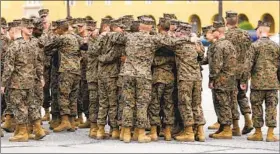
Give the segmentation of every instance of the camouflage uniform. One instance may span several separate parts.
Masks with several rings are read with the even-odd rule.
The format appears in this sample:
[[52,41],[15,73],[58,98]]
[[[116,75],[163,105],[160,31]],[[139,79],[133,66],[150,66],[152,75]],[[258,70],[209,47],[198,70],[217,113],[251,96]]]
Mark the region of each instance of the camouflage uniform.
[[200,70],[200,66],[198,60],[203,60],[204,52],[197,52],[194,44],[188,44],[184,44],[176,47],[175,53],[176,61],[178,84],[179,103],[178,105],[183,121],[185,127],[190,126],[197,125],[197,126],[205,124],[205,121],[201,104],[202,78]]
[[81,44],[81,43],[74,34],[67,32],[67,33],[57,37],[54,37],[50,43],[46,46],[46,50],[51,51],[51,49],[55,49],[57,48],[59,52],[60,61],[59,62],[59,71],[58,69],[59,74],[58,78],[59,86],[59,96],[58,100],[60,108],[60,114],[61,116],[65,115],[76,116],[77,114],[77,103],[78,91],[80,79],[80,66],[81,54],[79,48]]
[[278,98],[277,94],[278,94],[280,80],[277,77],[277,72],[280,68],[280,53],[279,46],[268,38],[266,37],[262,37],[251,45],[250,49],[248,51],[247,61],[246,63],[247,67],[242,83],[246,83],[246,79],[249,79],[251,76],[251,92],[250,97],[252,108],[252,113],[253,124],[255,128],[259,128],[264,125],[263,114],[263,101],[265,101],[265,119],[267,127],[277,127],[277,112]]
[[89,43],[88,58],[88,62],[86,75],[88,84],[89,96],[89,121],[92,123],[97,123],[98,111],[99,107],[98,94],[98,56],[99,56],[98,43],[101,38],[100,36],[97,40],[91,39],[90,39]]
[[[138,32],[129,34],[124,37],[123,41],[126,45],[126,50],[127,58],[124,64],[124,68],[120,74],[120,75],[124,77],[123,93],[125,105],[123,112],[122,123],[124,127],[133,127],[133,110],[136,106],[136,127],[141,129],[146,128],[147,122],[147,108],[151,100],[152,81],[152,77],[151,68],[154,56],[156,49],[161,47],[164,45],[175,45],[176,42],[168,36],[158,35],[151,35],[147,32]],[[141,50],[143,52],[137,52]]]
[[[167,125],[173,125],[174,123],[174,105],[172,96],[174,88],[174,81],[175,79],[173,71],[175,66],[175,58],[174,54],[169,56],[167,55],[156,55],[154,59],[153,66],[153,78],[152,97],[152,101],[149,106],[148,109],[149,120],[151,125],[155,125],[160,126],[161,124],[160,115],[160,111],[162,107],[163,111],[163,123]],[[163,51],[161,50],[168,50],[165,48],[161,48],[155,53]]]
[[236,77],[237,81],[237,86],[238,92],[237,96],[238,104],[239,104],[242,115],[244,115],[248,113],[250,114],[251,113],[251,109],[249,105],[248,99],[246,95],[247,90],[242,90],[239,85],[240,85],[241,81],[240,80],[242,73],[244,70],[244,66],[246,54],[246,52],[249,48],[251,44],[250,36],[249,35],[247,31],[239,29],[238,27],[229,28],[225,35],[227,40],[229,40],[234,46],[237,53],[237,60],[238,62],[236,67],[237,69],[237,73]]
[[209,82],[212,82],[214,87],[214,101],[219,123],[225,125],[232,125],[233,113],[232,109],[237,102],[235,101],[234,97],[236,93],[233,92],[236,90],[236,76],[235,78],[236,70],[236,52],[232,43],[224,39],[220,39],[215,42],[213,52],[209,52],[208,58],[210,75],[209,76]]
[[17,125],[18,124],[26,124],[30,121],[34,121],[41,118],[40,111],[40,106],[33,100],[34,94],[34,88],[36,75],[43,79],[43,72],[42,68],[38,63],[38,56],[39,51],[38,44],[33,41],[34,38],[30,38],[30,40],[26,41],[22,38],[18,38],[12,43],[7,52],[5,59],[4,72],[3,71],[2,82],[3,86],[7,87],[8,81],[10,81],[9,88],[9,93],[10,98],[9,99],[11,103],[14,107],[13,109]]
[[98,67],[98,75],[99,97],[99,106],[98,119],[97,123],[100,125],[106,125],[106,118],[108,114],[108,117],[109,123],[111,127],[115,128],[118,126],[117,121],[117,103],[118,97],[117,99],[118,94],[117,83],[120,66],[119,60],[121,56],[121,51],[125,50],[123,45],[114,45],[113,43],[116,38],[115,37],[115,32],[110,32],[104,37],[102,39],[100,46],[101,46],[100,51],[100,55],[98,58],[99,62]]
[[[4,68],[4,64],[6,52],[8,48],[8,47],[11,42],[8,37],[4,36],[6,35],[1,34],[0,38],[1,40],[1,76],[2,78]],[[1,98],[2,98],[1,103],[1,114],[3,114],[4,113],[4,115],[9,114],[7,115],[12,115],[13,113],[11,107],[11,105],[8,100],[8,88],[5,89],[5,94],[0,94],[2,95]],[[3,112],[5,111],[5,113]]]

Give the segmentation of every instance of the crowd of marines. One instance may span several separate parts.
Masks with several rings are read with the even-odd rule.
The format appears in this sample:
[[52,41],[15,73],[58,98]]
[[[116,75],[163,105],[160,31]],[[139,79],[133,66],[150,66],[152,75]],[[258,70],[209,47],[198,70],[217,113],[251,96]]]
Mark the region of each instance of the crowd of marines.
[[[226,12],[225,23],[221,21],[214,21],[212,25],[202,27],[202,34],[193,34],[191,24],[178,20],[174,14],[164,14],[156,25],[155,19],[150,15],[139,16],[136,21],[131,14],[115,19],[109,16],[102,18],[99,30],[96,21],[89,16],[82,18],[69,18],[48,22],[49,9],[41,9],[39,13],[40,18],[35,17],[18,19],[7,23],[5,19],[1,17],[1,96],[2,128],[7,132],[15,132],[9,141],[14,142],[23,142],[33,139],[38,141],[50,133],[42,128],[42,121],[49,121],[49,128],[56,133],[64,131],[74,132],[79,128],[89,128],[89,137],[96,139],[118,139],[128,144],[132,140],[144,143],[159,140],[159,136],[163,136],[166,141],[176,140],[186,142],[205,141],[204,125],[206,123],[202,107],[202,65],[209,65],[209,87],[212,91],[213,102],[218,121],[207,129],[218,129],[208,136],[215,139],[232,139],[232,136],[239,136],[250,133],[255,127],[255,132],[246,139],[254,141],[263,141],[262,129],[264,124],[262,104],[265,100],[265,121],[268,128],[266,141],[271,142],[279,141],[272,131],[277,125],[277,116],[278,94],[280,79],[280,55],[279,46],[268,38],[270,23],[260,20],[256,29],[259,39],[252,44],[248,32],[237,28],[238,18],[237,12],[231,11]],[[211,44],[206,53],[198,35],[204,36]],[[240,117],[239,108],[245,120],[244,128],[240,131],[239,122]],[[249,79],[251,89],[249,101],[246,95]],[[105,127],[108,123],[111,132],[105,134]],[[45,115],[41,118],[41,106],[45,111]],[[87,119],[83,123],[83,113]]]

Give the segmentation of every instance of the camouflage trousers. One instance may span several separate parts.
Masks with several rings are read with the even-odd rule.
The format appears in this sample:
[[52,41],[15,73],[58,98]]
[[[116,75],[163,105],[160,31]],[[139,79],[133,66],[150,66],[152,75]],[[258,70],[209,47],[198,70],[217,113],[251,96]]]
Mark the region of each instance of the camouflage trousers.
[[117,78],[102,78],[98,80],[98,84],[99,90],[98,92],[99,96],[99,105],[98,118],[97,123],[100,125],[105,125],[107,124],[106,120],[108,115],[108,122],[111,127],[115,128],[118,126],[117,121],[117,98],[118,100]]
[[123,110],[122,123],[124,127],[131,127],[135,124],[133,124],[134,118],[134,111],[136,108],[136,112],[135,127],[140,128],[146,128],[148,124],[147,111],[148,106],[151,101],[152,83],[152,81],[148,79],[144,78],[127,76],[124,76],[123,91],[123,96],[125,105]]
[[89,93],[87,80],[81,80],[80,83],[79,88],[78,103],[78,113],[82,113],[83,112],[88,119],[89,117]]
[[41,82],[41,81],[36,79],[35,81],[34,92],[34,99],[35,103],[39,105],[40,106],[44,105],[43,104],[43,88]]
[[80,80],[80,76],[76,74],[73,74],[68,72],[64,72],[59,74],[59,96],[58,101],[60,109],[60,114],[61,116],[64,115],[76,116],[77,114],[77,101],[79,85]]
[[237,80],[237,87],[238,91],[237,95],[237,99],[240,110],[243,116],[244,115],[248,113],[251,114],[251,110],[248,99],[246,95],[247,91],[247,88],[246,90],[242,90],[240,87],[241,81],[239,80]]
[[98,90],[98,83],[96,82],[90,82],[89,84],[88,82],[89,98],[89,121],[92,123],[97,123],[97,120],[99,107]]
[[58,68],[52,67],[51,78],[50,89],[51,87],[51,113],[53,117],[59,117],[60,115],[60,111],[58,99],[59,97],[59,83],[58,76],[59,78]]
[[118,86],[118,113],[117,118],[119,127],[120,126],[122,126],[122,117],[124,105],[124,102],[122,92],[122,90],[123,92],[122,87]]
[[250,97],[252,109],[252,115],[253,125],[256,129],[257,128],[263,127],[264,123],[263,114],[263,102],[265,102],[265,118],[266,126],[269,127],[277,127],[277,116],[278,94],[278,90],[253,90],[252,88],[251,92]]
[[[237,94],[238,93],[235,89],[235,91],[232,91],[230,94],[231,105],[232,119],[235,120],[239,120],[240,118],[240,114],[238,109]],[[216,102],[215,90],[212,90],[212,96],[214,107],[215,112],[218,117],[219,108],[220,109],[218,104]]]
[[214,100],[214,106],[216,109],[218,120],[219,123],[225,125],[230,125],[232,124],[232,120],[239,120],[239,113],[237,103],[237,98],[236,100],[237,95],[237,91],[235,90],[229,91],[217,89],[215,89],[213,90]]
[[204,125],[205,123],[205,121],[201,103],[202,102],[201,99],[202,85],[201,81],[179,81],[178,86],[178,94],[179,100],[178,105],[183,121],[185,127],[187,126],[191,126],[195,125],[199,126],[200,125]]
[[46,67],[45,65],[43,75],[44,76],[45,84],[44,88],[43,89],[43,108],[47,109],[48,108],[50,107],[51,99],[52,99],[50,93],[50,83],[51,69],[50,67]]
[[8,86],[5,90],[5,94],[3,95],[2,96],[2,101],[3,101],[5,105],[4,107],[0,106],[4,109],[4,112],[1,113],[5,115],[3,116],[9,115],[13,115],[13,107],[9,99],[10,98],[9,95],[9,90]]
[[163,83],[157,83],[153,85],[152,90],[152,100],[148,108],[148,112],[150,124],[153,125],[161,126],[161,122],[160,111],[162,108],[163,112],[163,123],[167,125],[173,125],[174,123],[174,105],[172,95],[174,88],[174,83],[165,84]]
[[41,107],[38,103],[35,102],[33,98],[34,96],[34,89],[9,89],[10,95],[10,101],[13,107],[14,116],[17,124],[28,124],[29,121],[32,121],[40,119],[41,117],[40,111]]

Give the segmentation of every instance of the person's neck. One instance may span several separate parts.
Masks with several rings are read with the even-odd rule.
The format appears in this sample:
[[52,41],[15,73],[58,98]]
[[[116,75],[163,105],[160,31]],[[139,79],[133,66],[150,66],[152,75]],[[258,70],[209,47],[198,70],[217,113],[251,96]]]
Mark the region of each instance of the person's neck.
[[26,41],[30,40],[30,36],[24,34],[22,35],[25,41]]
[[18,38],[22,37],[21,32],[17,32],[15,33],[13,39],[14,37],[14,40]]
[[236,28],[238,26],[236,25],[227,25],[228,30],[229,29]]
[[260,36],[260,38],[264,37],[268,37],[268,33],[261,33]]

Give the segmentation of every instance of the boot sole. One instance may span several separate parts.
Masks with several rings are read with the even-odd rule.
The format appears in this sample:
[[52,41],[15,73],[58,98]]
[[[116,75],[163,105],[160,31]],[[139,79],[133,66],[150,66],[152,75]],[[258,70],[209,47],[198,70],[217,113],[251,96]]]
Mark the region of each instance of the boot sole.
[[266,139],[266,142],[279,142],[279,140],[274,140]]
[[232,139],[232,137],[215,137],[213,136],[214,139]]
[[13,133],[14,131],[15,130],[5,128],[1,128],[8,133]]
[[246,139],[249,141],[263,141],[263,139],[253,139],[255,140],[251,139]]
[[194,142],[196,140],[178,140],[176,141],[183,142]]
[[234,134],[233,132],[232,136],[241,136],[241,134]]
[[40,140],[44,138],[45,137],[47,136],[45,135],[39,137],[35,137],[35,140]]

